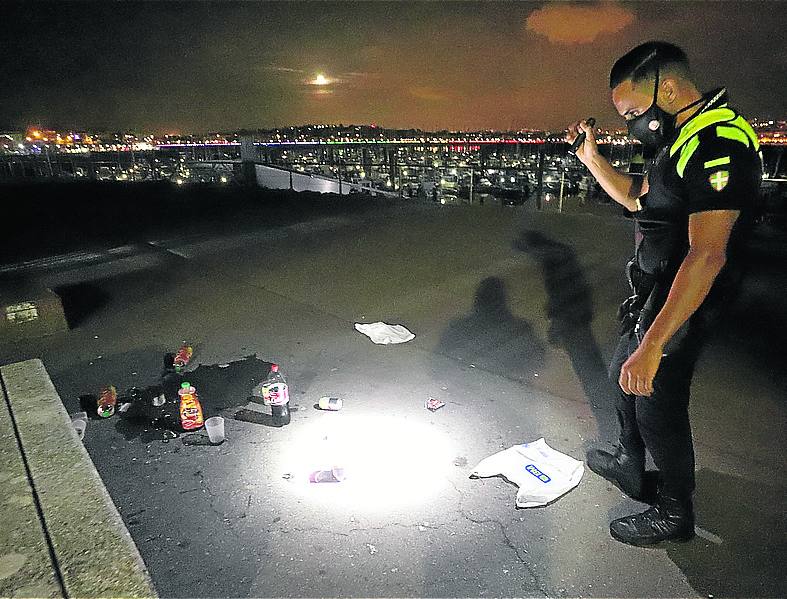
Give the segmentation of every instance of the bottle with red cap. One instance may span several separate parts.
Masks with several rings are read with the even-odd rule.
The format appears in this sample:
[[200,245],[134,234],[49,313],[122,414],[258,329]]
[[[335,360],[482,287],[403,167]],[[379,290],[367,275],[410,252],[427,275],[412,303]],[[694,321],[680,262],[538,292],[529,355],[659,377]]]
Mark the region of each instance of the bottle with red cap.
[[283,426],[290,423],[289,397],[288,386],[284,377],[277,364],[272,364],[267,378],[262,382],[261,387],[263,403],[271,406],[271,411],[273,418],[274,424],[278,426]]

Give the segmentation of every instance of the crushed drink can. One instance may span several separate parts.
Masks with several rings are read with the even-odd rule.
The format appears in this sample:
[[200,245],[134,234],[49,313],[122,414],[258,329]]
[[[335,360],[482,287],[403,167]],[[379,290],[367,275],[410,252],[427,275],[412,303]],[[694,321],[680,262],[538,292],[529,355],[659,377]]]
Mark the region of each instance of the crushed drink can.
[[445,405],[445,403],[439,400],[430,397],[426,403],[426,408],[433,412],[437,410]]
[[309,481],[313,483],[342,482],[346,477],[345,469],[342,467],[334,467],[330,469],[319,470],[312,472],[309,476]]
[[343,405],[343,399],[334,397],[329,397],[325,396],[320,398],[318,402],[319,409],[329,411],[337,411],[342,409]]

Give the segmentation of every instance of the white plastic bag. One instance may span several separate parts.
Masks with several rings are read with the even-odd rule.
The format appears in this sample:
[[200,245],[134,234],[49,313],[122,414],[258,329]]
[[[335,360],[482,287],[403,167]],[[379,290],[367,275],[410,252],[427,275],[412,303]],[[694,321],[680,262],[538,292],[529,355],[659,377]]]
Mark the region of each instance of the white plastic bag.
[[407,342],[413,339],[415,335],[402,325],[392,325],[382,322],[376,322],[368,324],[355,323],[355,329],[360,332],[366,335],[376,344],[395,344]]
[[514,446],[486,458],[479,463],[470,475],[471,479],[501,475],[519,487],[516,498],[516,507],[521,508],[532,507],[545,505],[565,494],[580,483],[584,470],[583,463],[553,449],[542,438],[533,442]]

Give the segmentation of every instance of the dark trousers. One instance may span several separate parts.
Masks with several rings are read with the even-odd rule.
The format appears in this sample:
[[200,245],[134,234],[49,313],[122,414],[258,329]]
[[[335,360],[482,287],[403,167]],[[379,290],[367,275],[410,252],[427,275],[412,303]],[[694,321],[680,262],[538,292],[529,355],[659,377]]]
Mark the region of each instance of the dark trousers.
[[633,330],[621,335],[610,365],[609,375],[617,390],[616,409],[621,428],[620,442],[635,452],[644,452],[646,447],[660,472],[659,481],[660,489],[670,497],[689,498],[695,489],[694,454],[688,409],[690,385],[696,362],[705,336],[700,326],[690,322],[687,334],[662,360],[653,383],[653,393],[649,398],[625,394],[618,385],[621,366],[638,347],[638,339]]

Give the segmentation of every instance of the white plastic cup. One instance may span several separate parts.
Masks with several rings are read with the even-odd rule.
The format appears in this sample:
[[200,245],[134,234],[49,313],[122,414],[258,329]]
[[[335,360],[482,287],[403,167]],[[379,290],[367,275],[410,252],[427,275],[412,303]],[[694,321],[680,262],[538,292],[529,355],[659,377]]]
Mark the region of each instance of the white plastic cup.
[[85,431],[87,426],[87,422],[88,416],[86,412],[79,412],[71,415],[71,420],[74,427],[80,440],[84,438]]
[[205,427],[207,431],[209,439],[212,444],[221,444],[225,439],[224,418],[220,416],[215,416],[205,420]]

